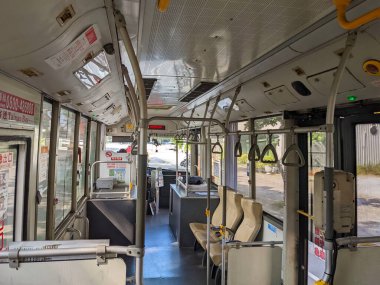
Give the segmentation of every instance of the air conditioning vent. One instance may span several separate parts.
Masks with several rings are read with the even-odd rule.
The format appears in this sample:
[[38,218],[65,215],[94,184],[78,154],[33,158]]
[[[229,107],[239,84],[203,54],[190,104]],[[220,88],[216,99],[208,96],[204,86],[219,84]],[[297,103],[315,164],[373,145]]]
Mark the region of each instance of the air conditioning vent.
[[183,97],[178,101],[182,102],[189,102],[197,98],[207,92],[218,84],[219,83],[213,82],[201,82],[197,85],[189,92]]
[[114,115],[120,112],[121,110],[121,105],[120,105],[116,107],[112,110],[111,114]]
[[148,100],[149,97],[153,88],[155,83],[158,80],[155,78],[143,78],[145,88],[146,92],[146,99]]
[[62,26],[68,21],[74,17],[75,13],[74,9],[73,9],[72,5],[71,5],[67,7],[57,16],[56,20],[57,18],[58,23]]
[[43,75],[43,74],[44,73],[40,72],[34,68],[28,68],[24,69],[21,69],[20,72],[29,77],[37,77]]
[[107,92],[104,96],[97,100],[91,103],[95,108],[98,108],[105,105],[110,99],[110,96]]
[[107,115],[112,113],[113,112],[115,108],[115,104],[112,104],[108,106],[103,113],[103,115]]
[[62,91],[58,91],[57,94],[57,95],[62,96],[67,96],[71,94],[72,93],[68,90],[60,90]]

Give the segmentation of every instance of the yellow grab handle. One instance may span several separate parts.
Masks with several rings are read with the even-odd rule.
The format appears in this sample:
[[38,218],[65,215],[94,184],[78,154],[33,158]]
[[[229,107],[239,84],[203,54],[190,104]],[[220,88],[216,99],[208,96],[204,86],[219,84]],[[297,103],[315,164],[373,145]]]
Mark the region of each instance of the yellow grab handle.
[[352,0],[334,0],[334,3],[336,7],[337,11],[337,17],[338,21],[342,28],[349,30],[355,29],[374,20],[379,19],[380,19],[380,8],[378,8],[372,11],[367,13],[356,19],[352,21],[347,21],[346,14],[346,10]]
[[317,281],[313,284],[316,285],[329,285],[329,283],[325,281],[321,280]]
[[157,0],[157,7],[160,12],[165,12],[167,9],[169,5],[170,1],[171,0]]

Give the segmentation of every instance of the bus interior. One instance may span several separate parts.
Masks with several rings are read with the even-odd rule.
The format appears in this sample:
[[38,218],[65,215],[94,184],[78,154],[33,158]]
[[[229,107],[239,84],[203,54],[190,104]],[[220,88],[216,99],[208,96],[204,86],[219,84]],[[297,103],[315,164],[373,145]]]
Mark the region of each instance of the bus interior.
[[0,3],[0,31],[0,285],[68,284],[101,285],[227,284],[232,285],[372,285],[379,284],[380,237],[380,4],[378,0],[39,0],[31,1],[13,0]]

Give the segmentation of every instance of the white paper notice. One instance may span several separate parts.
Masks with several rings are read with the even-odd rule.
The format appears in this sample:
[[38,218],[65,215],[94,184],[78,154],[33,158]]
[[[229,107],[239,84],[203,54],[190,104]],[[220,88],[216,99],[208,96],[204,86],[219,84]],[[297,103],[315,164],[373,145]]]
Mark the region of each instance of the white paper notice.
[[99,41],[100,37],[100,33],[96,25],[92,25],[84,32],[66,47],[58,53],[46,59],[45,58],[45,62],[49,64],[52,68],[56,70],[61,68],[69,64],[89,48]]

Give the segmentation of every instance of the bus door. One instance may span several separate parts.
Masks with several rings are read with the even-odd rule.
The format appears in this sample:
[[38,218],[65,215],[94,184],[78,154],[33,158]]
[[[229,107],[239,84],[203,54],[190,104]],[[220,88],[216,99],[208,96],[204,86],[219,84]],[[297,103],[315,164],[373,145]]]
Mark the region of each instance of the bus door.
[[27,145],[25,141],[7,141],[5,137],[0,137],[0,250],[4,250],[8,248],[11,241],[21,241],[23,233],[23,215],[25,180],[26,174],[25,176],[26,155]]

